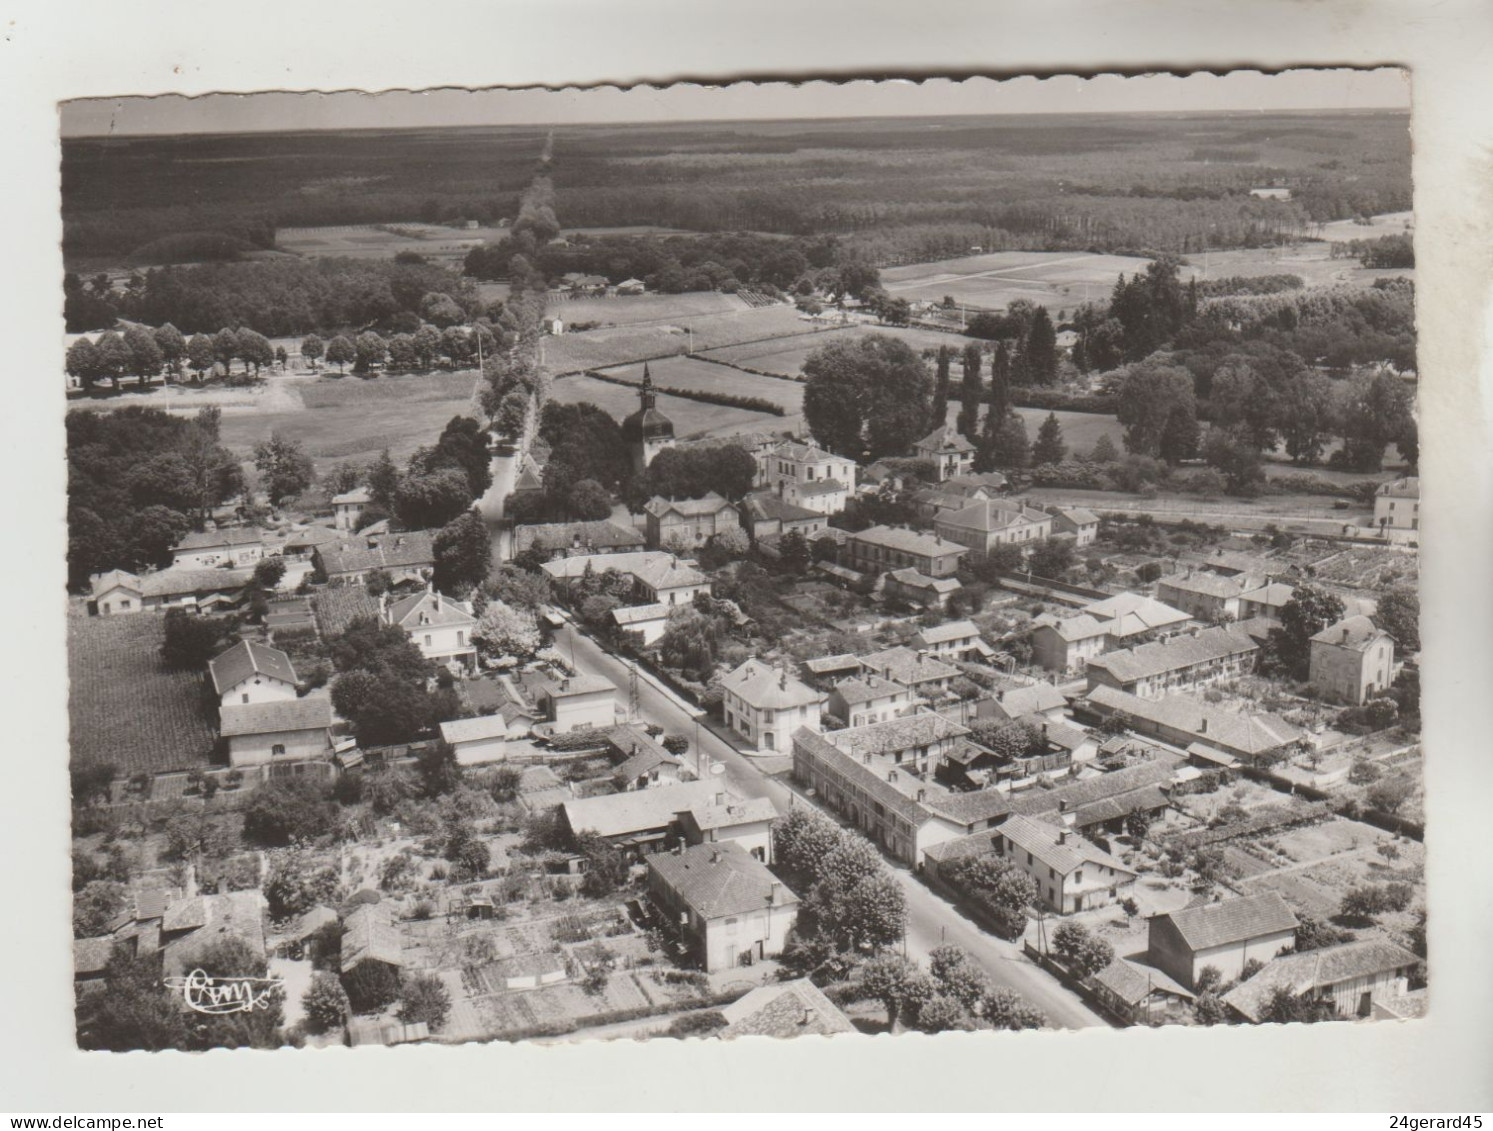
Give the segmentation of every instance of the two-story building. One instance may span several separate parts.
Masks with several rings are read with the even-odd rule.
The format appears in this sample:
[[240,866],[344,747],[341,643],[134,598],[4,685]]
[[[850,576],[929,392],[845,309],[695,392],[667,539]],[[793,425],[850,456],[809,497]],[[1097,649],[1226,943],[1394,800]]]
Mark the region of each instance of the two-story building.
[[1294,595],[1295,591],[1294,587],[1288,584],[1279,582],[1269,582],[1242,593],[1239,602],[1239,620],[1246,621],[1262,618],[1279,623],[1281,611]]
[[1343,702],[1359,705],[1385,691],[1394,680],[1395,653],[1393,639],[1367,617],[1359,615],[1346,618],[1320,631],[1310,638],[1309,680],[1321,695]]
[[982,638],[979,628],[971,620],[963,619],[921,629],[909,642],[909,647],[919,653],[925,653],[939,660],[975,660],[992,655],[994,651]]
[[1199,975],[1206,967],[1214,967],[1224,983],[1237,981],[1248,963],[1255,960],[1266,964],[1294,945],[1299,921],[1279,893],[1272,890],[1152,916],[1148,922],[1147,963],[1160,969],[1189,989],[1196,990]]
[[345,537],[340,542],[320,544],[313,552],[313,561],[317,569],[328,581],[344,583],[365,581],[369,573],[382,572],[394,582],[427,579],[434,566],[433,531],[418,531],[383,533],[365,533]]
[[562,734],[573,730],[611,727],[616,724],[616,687],[604,677],[582,673],[572,676],[548,679],[539,684],[536,697],[553,733]]
[[826,708],[830,714],[844,721],[851,727],[858,727],[896,717],[912,707],[912,695],[908,688],[901,684],[872,672],[864,675],[840,680],[830,691]]
[[645,534],[635,527],[605,519],[600,520],[566,523],[520,524],[513,527],[512,548],[514,557],[529,551],[536,551],[545,559],[573,556],[616,554],[643,551],[646,546]]
[[1384,938],[1367,938],[1298,953],[1283,954],[1271,959],[1256,973],[1223,996],[1224,1003],[1243,1020],[1256,1023],[1264,1020],[1273,995],[1281,990],[1312,1001],[1330,1003],[1339,1018],[1371,1018],[1381,1003],[1405,997],[1409,990],[1409,979],[1420,960],[1414,953]]
[[925,709],[895,718],[829,732],[825,736],[830,743],[853,757],[873,756],[920,778],[927,778],[956,742],[970,733],[968,728],[939,714]]
[[720,787],[713,781],[691,781],[586,798],[571,798],[561,801],[559,808],[562,827],[570,836],[596,835],[633,857],[664,851],[684,842],[681,819],[685,812],[701,805],[715,804],[722,795]]
[[226,703],[219,708],[220,732],[226,743],[230,767],[240,767],[327,759],[331,752],[330,730],[334,716],[330,699],[324,694],[314,694],[301,698]]
[[1407,477],[1382,484],[1376,491],[1374,505],[1374,525],[1381,530],[1419,531],[1419,481],[1417,477]]
[[1259,647],[1246,630],[1234,625],[1226,625],[1180,634],[1163,641],[1108,652],[1087,661],[1087,678],[1089,690],[1102,684],[1145,698],[1158,698],[1173,691],[1204,686],[1222,679],[1236,678],[1253,670]]
[[693,961],[709,973],[728,970],[748,961],[780,956],[797,917],[799,898],[744,847],[733,840],[689,846],[675,853],[660,853],[649,856],[647,885],[651,901],[667,922],[678,926]]
[[363,512],[372,502],[371,494],[366,487],[356,487],[349,491],[333,496],[331,500],[334,512],[334,520],[337,531],[354,532],[359,529],[359,525]]
[[1054,533],[1073,534],[1076,547],[1080,548],[1091,544],[1097,540],[1099,523],[1098,516],[1086,508],[1066,508],[1058,507],[1052,511]]
[[1184,612],[1193,618],[1202,621],[1216,622],[1228,619],[1238,620],[1241,615],[1241,599],[1244,594],[1260,588],[1260,579],[1246,574],[1227,576],[1207,570],[1190,570],[1184,573],[1160,579],[1157,583],[1157,597],[1160,601]]
[[755,659],[748,659],[722,679],[723,707],[726,725],[748,743],[751,753],[782,755],[791,752],[791,735],[798,726],[819,731],[825,697],[798,679]]
[[811,540],[826,529],[827,517],[821,512],[790,501],[774,491],[755,491],[744,497],[740,508],[744,526],[753,540],[792,532],[796,532]]
[[469,602],[458,601],[443,595],[432,588],[394,600],[380,599],[383,623],[403,629],[425,657],[437,664],[458,666],[470,671],[476,667],[477,653],[472,634],[477,622]]
[[990,499],[974,502],[958,510],[940,512],[934,519],[934,531],[939,537],[963,546],[979,557],[987,556],[997,545],[1029,545],[1051,536],[1053,532],[1053,515],[1007,500]]
[[1013,814],[1002,821],[992,839],[992,852],[1032,878],[1036,885],[1040,903],[1059,915],[1108,906],[1126,898],[1134,888],[1138,873],[1067,826]]
[[263,536],[257,529],[242,527],[227,527],[222,529],[187,533],[172,550],[172,569],[251,568],[265,556]]
[[563,586],[590,573],[598,575],[610,570],[633,578],[639,592],[638,604],[688,605],[699,592],[709,596],[711,591],[709,579],[690,563],[672,554],[652,550],[639,552],[592,555],[576,555],[545,562],[540,569],[556,583]]
[[936,480],[940,482],[965,474],[970,470],[975,452],[975,445],[952,425],[946,422],[914,445],[914,457],[929,462],[935,469]]
[[864,574],[880,574],[911,567],[927,577],[938,578],[955,575],[961,557],[968,552],[965,546],[939,536],[922,533],[904,528],[878,525],[850,535],[845,541],[841,556],[841,564]]
[[655,549],[667,547],[691,550],[704,545],[710,538],[727,530],[740,529],[740,518],[734,505],[713,490],[701,498],[677,500],[654,496],[644,507],[648,547]]
[[241,640],[208,662],[209,679],[221,705],[282,701],[296,698],[298,679],[289,656],[284,651],[251,641]]
[[783,441],[757,451],[757,486],[771,490],[787,501],[825,515],[841,512],[856,488],[856,466],[854,460],[828,452],[814,444],[795,441]]
[[696,805],[681,813],[681,826],[686,842],[692,845],[732,841],[739,844],[753,857],[764,864],[772,865],[772,827],[778,816],[775,806],[769,798],[737,799],[720,793],[710,803]]

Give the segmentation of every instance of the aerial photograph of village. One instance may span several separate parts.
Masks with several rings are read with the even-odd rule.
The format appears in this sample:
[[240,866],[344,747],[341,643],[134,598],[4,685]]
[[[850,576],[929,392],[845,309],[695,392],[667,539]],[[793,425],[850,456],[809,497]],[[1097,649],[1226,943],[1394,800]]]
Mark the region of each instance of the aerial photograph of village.
[[524,115],[369,129],[303,123],[280,94],[163,109],[63,104],[61,156],[65,324],[68,651],[76,1038],[83,1050],[263,1048],[1353,1022],[1421,1017],[1428,997],[1419,652],[1415,277],[1408,98],[1331,103],[1329,75],[1288,108],[1176,106],[1166,113],[971,112],[968,90],[944,113],[895,111],[895,91],[856,117],[814,114],[811,90],[759,114],[589,119],[577,107],[625,92],[525,93]]

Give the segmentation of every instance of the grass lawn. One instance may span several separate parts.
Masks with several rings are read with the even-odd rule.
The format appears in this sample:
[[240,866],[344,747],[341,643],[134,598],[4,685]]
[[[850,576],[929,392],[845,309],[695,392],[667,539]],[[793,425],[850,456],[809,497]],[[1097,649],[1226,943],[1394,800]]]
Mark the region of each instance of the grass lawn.
[[820,330],[809,336],[796,335],[781,339],[725,347],[708,352],[708,357],[733,364],[795,378],[801,375],[804,361],[812,352],[834,341],[852,339],[870,333],[882,334],[905,342],[919,353],[946,345],[958,352],[971,340],[959,335],[918,328],[861,326]]
[[70,616],[68,624],[68,654],[70,689],[71,758],[78,763],[113,764],[122,775],[178,770],[207,765],[216,739],[216,721],[202,694],[204,674],[199,670],[169,671],[159,661],[159,649],[164,636],[163,616],[150,613],[109,617]]
[[628,325],[739,312],[751,309],[745,301],[736,295],[717,292],[692,292],[676,295],[652,295],[568,298],[550,301],[549,313],[568,323],[595,321],[605,325]]
[[[809,332],[813,328],[794,308],[783,305],[730,311],[650,323],[563,334],[560,338],[544,339],[545,362],[550,371],[557,374],[630,363],[644,359],[703,350],[733,344]],[[563,312],[569,304],[556,304],[555,310]]]
[[[792,427],[795,419],[730,407],[711,405],[661,394],[657,399],[657,406],[674,424],[676,437],[763,429],[777,431]],[[629,388],[578,375],[555,380],[551,399],[559,403],[592,403],[620,420],[638,409],[638,394]]]
[[983,308],[1002,308],[1015,299],[1026,299],[1057,311],[1076,306],[1085,301],[1106,299],[1119,273],[1130,275],[1145,268],[1147,260],[1132,257],[1072,252],[1010,252],[975,255],[891,268],[882,272],[883,285],[894,297],[937,302],[947,295],[962,303]]
[[[763,398],[783,407],[787,413],[796,414],[802,412],[803,386],[796,382],[749,373],[722,365],[687,357],[662,359],[648,364],[654,384],[669,388]],[[616,367],[600,372],[634,383],[641,383],[643,364],[635,364],[628,366]]]

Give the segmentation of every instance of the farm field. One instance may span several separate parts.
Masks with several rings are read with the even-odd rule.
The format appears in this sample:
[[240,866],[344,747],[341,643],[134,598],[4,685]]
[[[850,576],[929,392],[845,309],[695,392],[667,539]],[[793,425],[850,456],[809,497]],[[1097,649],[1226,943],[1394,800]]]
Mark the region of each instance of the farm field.
[[551,295],[548,313],[568,323],[596,321],[606,325],[633,325],[675,319],[733,313],[752,309],[743,299],[736,295],[717,292],[691,292],[677,295],[646,295],[603,297]]
[[208,765],[216,739],[215,721],[204,701],[202,670],[169,671],[162,666],[158,652],[164,637],[163,616],[147,613],[109,617],[90,617],[78,612],[70,613],[67,632],[70,691],[71,759],[76,763],[111,764],[123,775],[164,772]]
[[[1209,252],[1205,258],[1199,255],[1191,255],[1191,264],[1180,271],[1183,278],[1223,278],[1231,276],[1245,277],[1275,274],[1294,274],[1300,276],[1306,286],[1348,285],[1370,287],[1377,279],[1414,277],[1414,269],[1366,269],[1354,258],[1330,258],[1330,242],[1312,242],[1280,247]],[[1352,238],[1372,238],[1398,230],[1381,225],[1374,227],[1356,227],[1358,234]]]
[[801,375],[804,360],[815,350],[833,341],[852,339],[867,333],[883,334],[905,342],[919,353],[945,345],[956,351],[961,350],[971,339],[958,335],[927,329],[885,326],[856,325],[817,331],[810,336],[801,335],[772,341],[747,343],[701,352],[712,359],[795,378]]
[[472,247],[492,239],[502,238],[503,229],[461,229],[417,222],[382,225],[351,225],[324,227],[280,228],[276,234],[276,246],[279,250],[310,258],[335,257],[344,258],[390,258],[402,251],[413,251],[431,258],[462,256]]
[[892,296],[913,301],[938,301],[948,294],[960,303],[983,308],[1000,308],[1017,299],[1026,299],[1058,310],[1075,307],[1085,301],[1106,299],[1118,275],[1143,271],[1149,260],[1136,257],[1092,254],[1084,252],[998,252],[890,268],[882,272],[883,285]]
[[672,321],[564,334],[560,337],[544,339],[545,362],[551,373],[562,374],[617,365],[675,354],[698,351],[729,345],[811,332],[813,328],[793,307],[783,306],[744,309]]
[[[779,405],[791,416],[802,412],[803,386],[796,382],[749,373],[720,364],[688,357],[675,357],[647,363],[654,383],[669,388],[763,398]],[[643,370],[642,363],[597,371],[636,384],[641,382]]]
[[[795,427],[802,417],[783,417],[731,407],[712,405],[660,394],[656,406],[673,421],[678,438],[756,430],[782,431]],[[558,379],[553,383],[552,399],[559,403],[592,403],[620,420],[638,409],[638,394],[632,389],[581,375],[573,375]]]

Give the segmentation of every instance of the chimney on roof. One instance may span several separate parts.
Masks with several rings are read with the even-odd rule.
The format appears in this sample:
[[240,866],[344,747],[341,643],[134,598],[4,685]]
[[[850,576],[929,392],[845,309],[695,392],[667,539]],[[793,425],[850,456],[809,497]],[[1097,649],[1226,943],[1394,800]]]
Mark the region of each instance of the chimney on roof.
[[813,1020],[813,1012],[809,1007],[805,1007],[802,1016],[800,1023],[805,1026],[811,1024]]
[[1069,807],[1069,802],[1065,799],[1059,799],[1059,813],[1066,812]]
[[1058,832],[1057,844],[1061,846],[1066,844],[1068,835],[1067,829],[1065,829]]
[[725,805],[726,795],[724,792],[717,792],[714,796],[714,803],[717,807]]
[[561,679],[560,690],[563,692],[568,691],[570,682],[569,677]]
[[780,689],[786,690],[787,682],[787,674],[786,670],[780,670],[779,674],[780,676]]
[[782,885],[780,881],[774,880],[771,883],[768,899],[768,904],[775,904],[779,901]]
[[719,849],[712,849],[710,856],[710,862],[713,864],[717,864],[722,860],[722,855]]
[[1202,717],[1199,724],[1198,733],[1202,734],[1206,734],[1207,732],[1208,721],[1206,717]]
[[888,772],[888,776],[887,780],[890,782],[895,782],[898,776],[896,770],[891,770]]
[[868,751],[863,754],[863,764],[867,765],[871,765],[871,755]]
[[926,789],[919,788],[916,792],[916,799],[920,804],[926,800]]

